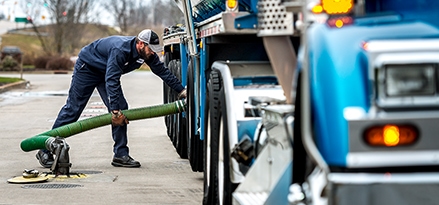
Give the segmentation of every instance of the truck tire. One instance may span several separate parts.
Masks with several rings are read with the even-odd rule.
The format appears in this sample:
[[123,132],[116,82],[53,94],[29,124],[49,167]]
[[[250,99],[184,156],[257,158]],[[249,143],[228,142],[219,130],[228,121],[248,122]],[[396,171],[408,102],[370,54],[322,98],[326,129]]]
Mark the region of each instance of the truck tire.
[[[182,113],[177,113],[179,114],[168,115],[167,121],[168,125],[168,135],[177,152],[182,159],[187,159],[186,140],[186,123]],[[170,61],[169,66],[170,71],[181,81],[181,65],[180,60],[176,59]],[[177,100],[178,93],[168,87],[168,94],[167,98],[169,102],[173,102]]]
[[187,134],[186,128],[187,130],[186,120],[180,113],[178,119],[180,127],[178,134],[178,138],[177,145],[176,149],[178,154],[179,154],[180,158],[184,159],[188,159],[187,150],[187,138],[186,134]]
[[[175,148],[176,148],[176,145],[178,133],[178,121],[177,123],[178,114],[172,114],[174,115],[169,115],[170,117],[170,138]],[[176,68],[176,60],[172,60],[171,62],[170,60],[170,64],[169,68],[172,74],[173,73],[178,79],[178,74]],[[176,100],[177,100],[177,94],[173,89],[169,89],[169,99],[172,103],[173,102]]]
[[[163,103],[165,104],[170,102],[169,99],[169,92],[170,88],[164,81],[163,83]],[[164,120],[168,136],[170,137],[170,131],[169,133],[170,127],[170,117],[171,116],[168,115],[164,116]],[[171,57],[171,53],[170,52],[166,52],[165,54],[164,61],[165,65],[168,65],[168,70],[170,66]]]
[[192,171],[199,172],[203,171],[203,145],[199,135],[200,134],[196,134],[196,129],[195,125],[197,121],[195,114],[196,105],[195,101],[198,97],[194,92],[194,68],[193,64],[195,60],[191,58],[189,61],[187,71],[187,97],[186,101],[187,107],[186,113],[187,133],[186,137],[187,141],[187,154],[191,167]]
[[206,99],[207,101],[205,105],[205,121],[206,121],[205,125],[206,129],[204,129],[205,133],[204,132],[203,148],[204,146],[203,159],[203,180],[203,192],[204,190],[203,199],[203,205],[209,205],[214,204],[213,201],[212,197],[213,193],[213,187],[211,182],[213,178],[210,160],[211,160],[211,151],[210,144],[211,146],[210,139],[211,141],[210,130],[211,130],[210,125],[210,93],[212,93],[212,85],[210,80],[208,80],[206,92]]
[[[180,126],[179,119],[180,113],[173,115],[173,141],[172,139],[173,144],[176,149],[177,153],[178,151],[177,146],[179,134]],[[181,76],[180,71],[178,67],[179,63],[179,60],[173,60],[174,63],[173,68],[173,73],[176,77],[177,79],[181,80]],[[178,97],[178,93],[173,90],[173,93],[172,97],[173,101],[174,101],[178,100],[177,95]]]
[[292,179],[292,184],[296,183],[300,184],[304,183],[306,179],[307,171],[311,170],[310,166],[310,162],[307,157],[306,151],[303,144],[302,139],[302,134],[301,125],[302,127],[301,117],[302,113],[301,112],[302,108],[301,97],[301,83],[302,79],[301,76],[301,72],[299,72],[298,77],[298,81],[296,89],[295,108],[294,117],[293,134],[294,132],[293,139],[293,146]]
[[[167,133],[177,152],[182,159],[187,159],[186,138],[186,121],[183,114],[179,112],[179,114],[168,115],[164,117]],[[179,46],[173,45],[174,49],[173,51],[169,48],[165,48],[164,63],[168,65],[168,69],[181,81],[182,78],[181,73],[181,63],[179,53]],[[178,93],[177,93],[167,85],[163,82],[163,88],[164,92],[163,103],[168,103],[176,101]]]
[[[177,152],[182,159],[187,159],[187,140],[186,133],[187,135],[186,126],[186,120],[183,114],[184,113],[178,113],[177,115],[176,113],[175,132],[175,147]],[[182,80],[181,71],[181,64],[180,60],[174,60],[175,62],[175,74],[177,78],[181,81]],[[176,92],[175,94],[175,100],[179,100],[177,98],[178,94]]]
[[[172,69],[174,62],[172,61],[176,60],[180,61],[180,48],[178,44],[175,44],[171,46],[165,46],[164,49],[165,52],[164,57],[164,64],[168,66],[168,68],[172,73]],[[172,91],[172,90],[167,84],[163,82],[163,102],[164,104],[169,103],[174,101],[170,99]],[[164,118],[165,124],[167,129],[167,133],[171,140],[172,140],[172,133],[173,129],[170,127],[172,126],[171,121],[172,116],[167,114]]]
[[[167,115],[165,119],[165,123],[167,126],[167,134],[169,137],[172,142],[173,140],[174,125],[173,118],[174,120],[174,115]],[[173,102],[173,98],[174,92],[170,87],[166,85],[167,89],[166,90],[166,98],[168,102]],[[171,60],[168,65],[168,69],[169,69],[171,73],[174,73],[174,62],[175,61]]]
[[210,154],[210,166],[212,174],[211,183],[213,196],[212,197],[214,204],[231,204],[232,199],[232,195],[231,195],[236,187],[231,183],[230,176],[230,152],[228,144],[229,140],[228,138],[227,113],[227,108],[224,102],[226,98],[224,91],[223,83],[220,72],[217,70],[212,70],[210,77],[212,91],[209,96],[210,118]]

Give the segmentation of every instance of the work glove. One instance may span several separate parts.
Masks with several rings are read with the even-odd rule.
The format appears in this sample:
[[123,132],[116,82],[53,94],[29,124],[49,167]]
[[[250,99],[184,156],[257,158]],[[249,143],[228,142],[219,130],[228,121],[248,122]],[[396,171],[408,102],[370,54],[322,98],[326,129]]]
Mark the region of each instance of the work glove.
[[179,93],[177,97],[178,97],[179,100],[187,97],[187,92],[185,88],[184,90],[183,90]]
[[112,125],[115,126],[122,126],[128,124],[129,124],[129,122],[125,115],[120,111],[112,111]]

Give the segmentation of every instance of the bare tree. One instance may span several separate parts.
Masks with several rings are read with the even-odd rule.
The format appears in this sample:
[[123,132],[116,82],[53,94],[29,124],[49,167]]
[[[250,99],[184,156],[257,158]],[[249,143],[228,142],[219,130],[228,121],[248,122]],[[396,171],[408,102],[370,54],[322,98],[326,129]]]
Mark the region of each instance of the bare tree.
[[[102,8],[108,11],[108,13],[114,17],[115,21],[115,25],[119,26],[123,35],[132,35],[139,32],[140,28],[161,28],[183,22],[183,15],[176,5],[170,0],[88,0],[27,0],[23,7],[27,13],[34,21],[33,27],[38,36],[44,51],[48,54],[54,54],[61,55],[64,53],[71,53],[82,46],[85,42],[81,42],[87,24],[91,22],[96,24],[102,17]],[[47,26],[47,31],[38,26],[41,19],[39,19],[44,10],[49,13],[46,18],[46,22],[50,20],[53,24]],[[107,28],[98,25],[98,29],[104,30]],[[43,33],[47,33],[51,38],[45,38]],[[99,9],[95,6],[101,6]]]
[[125,35],[128,34],[133,34],[134,31],[138,33],[138,28],[155,27],[160,27],[174,25],[183,22],[183,15],[176,5],[175,5],[169,0],[152,0],[146,1],[140,0],[111,0],[104,3],[106,10],[113,16],[115,20],[115,24],[121,29],[121,33]]
[[40,16],[44,7],[40,0],[29,0],[25,2],[21,2],[21,6],[23,11],[25,11],[28,20],[32,28],[36,34],[40,42],[44,52],[48,53],[49,55],[50,51],[50,50],[43,36],[43,35],[37,27],[36,25],[40,22],[38,17]]
[[154,10],[156,11],[155,14],[154,18],[155,20],[154,25],[161,25],[168,26],[183,23],[184,19],[183,14],[174,2],[169,0],[155,0],[156,2]]
[[[96,0],[76,0],[72,1],[68,0],[27,0],[22,6],[28,17],[33,20],[31,24],[40,41],[44,51],[48,54],[56,54],[61,55],[65,52],[70,52],[80,46],[80,41],[82,32],[85,25],[89,22],[91,10],[94,8]],[[46,27],[50,29],[43,31],[53,38],[42,38],[42,32],[38,26],[42,22],[39,18],[45,9],[48,12],[50,17],[50,21],[54,24]]]
[[132,23],[132,16],[136,16],[136,6],[138,6],[134,0],[111,0],[104,3],[104,8],[114,16],[116,23],[117,26],[121,29],[121,33],[123,34],[127,34],[129,27],[130,23]]
[[45,0],[44,2],[47,6],[49,12],[51,15],[53,23],[54,22],[52,31],[54,39],[54,43],[55,53],[61,55],[65,51],[70,51],[78,47],[78,43],[81,37],[81,31],[84,24],[88,22],[88,15],[90,11],[94,5],[95,0],[77,0],[73,1],[67,0]]

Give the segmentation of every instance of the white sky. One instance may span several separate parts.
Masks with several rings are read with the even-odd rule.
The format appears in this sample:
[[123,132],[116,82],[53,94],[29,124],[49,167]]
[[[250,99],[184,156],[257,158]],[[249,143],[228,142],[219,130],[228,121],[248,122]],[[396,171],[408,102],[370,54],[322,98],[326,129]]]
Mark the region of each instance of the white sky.
[[[9,21],[14,22],[16,17],[27,17],[27,7],[26,5],[27,1],[25,0],[0,0],[0,14],[4,14],[7,19],[9,16]],[[41,10],[39,11],[40,15],[38,16],[33,16],[35,24],[36,23],[41,24],[45,24],[50,23],[49,14],[44,7],[41,7]],[[114,21],[112,16],[107,13],[104,9],[99,9],[99,19],[100,23],[108,25],[112,25]],[[42,16],[46,16],[45,20],[43,20]]]
[[[7,18],[9,14],[12,17],[10,18],[20,17],[24,17],[26,16],[25,12],[22,11],[21,7],[16,0],[0,0],[0,13],[3,13]],[[17,2],[17,4],[14,3]]]

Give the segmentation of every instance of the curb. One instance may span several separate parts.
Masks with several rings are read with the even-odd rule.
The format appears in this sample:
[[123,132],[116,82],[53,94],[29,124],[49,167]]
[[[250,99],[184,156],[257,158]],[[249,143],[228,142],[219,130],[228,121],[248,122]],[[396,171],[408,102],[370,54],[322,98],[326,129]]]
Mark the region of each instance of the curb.
[[8,91],[12,89],[23,88],[25,88],[28,83],[31,83],[28,81],[23,81],[25,80],[21,81],[0,86],[0,93],[2,93]]
[[[23,74],[72,74],[73,72],[73,70],[33,70],[31,71],[25,70],[24,69]],[[0,71],[0,74],[17,74],[17,71]]]

